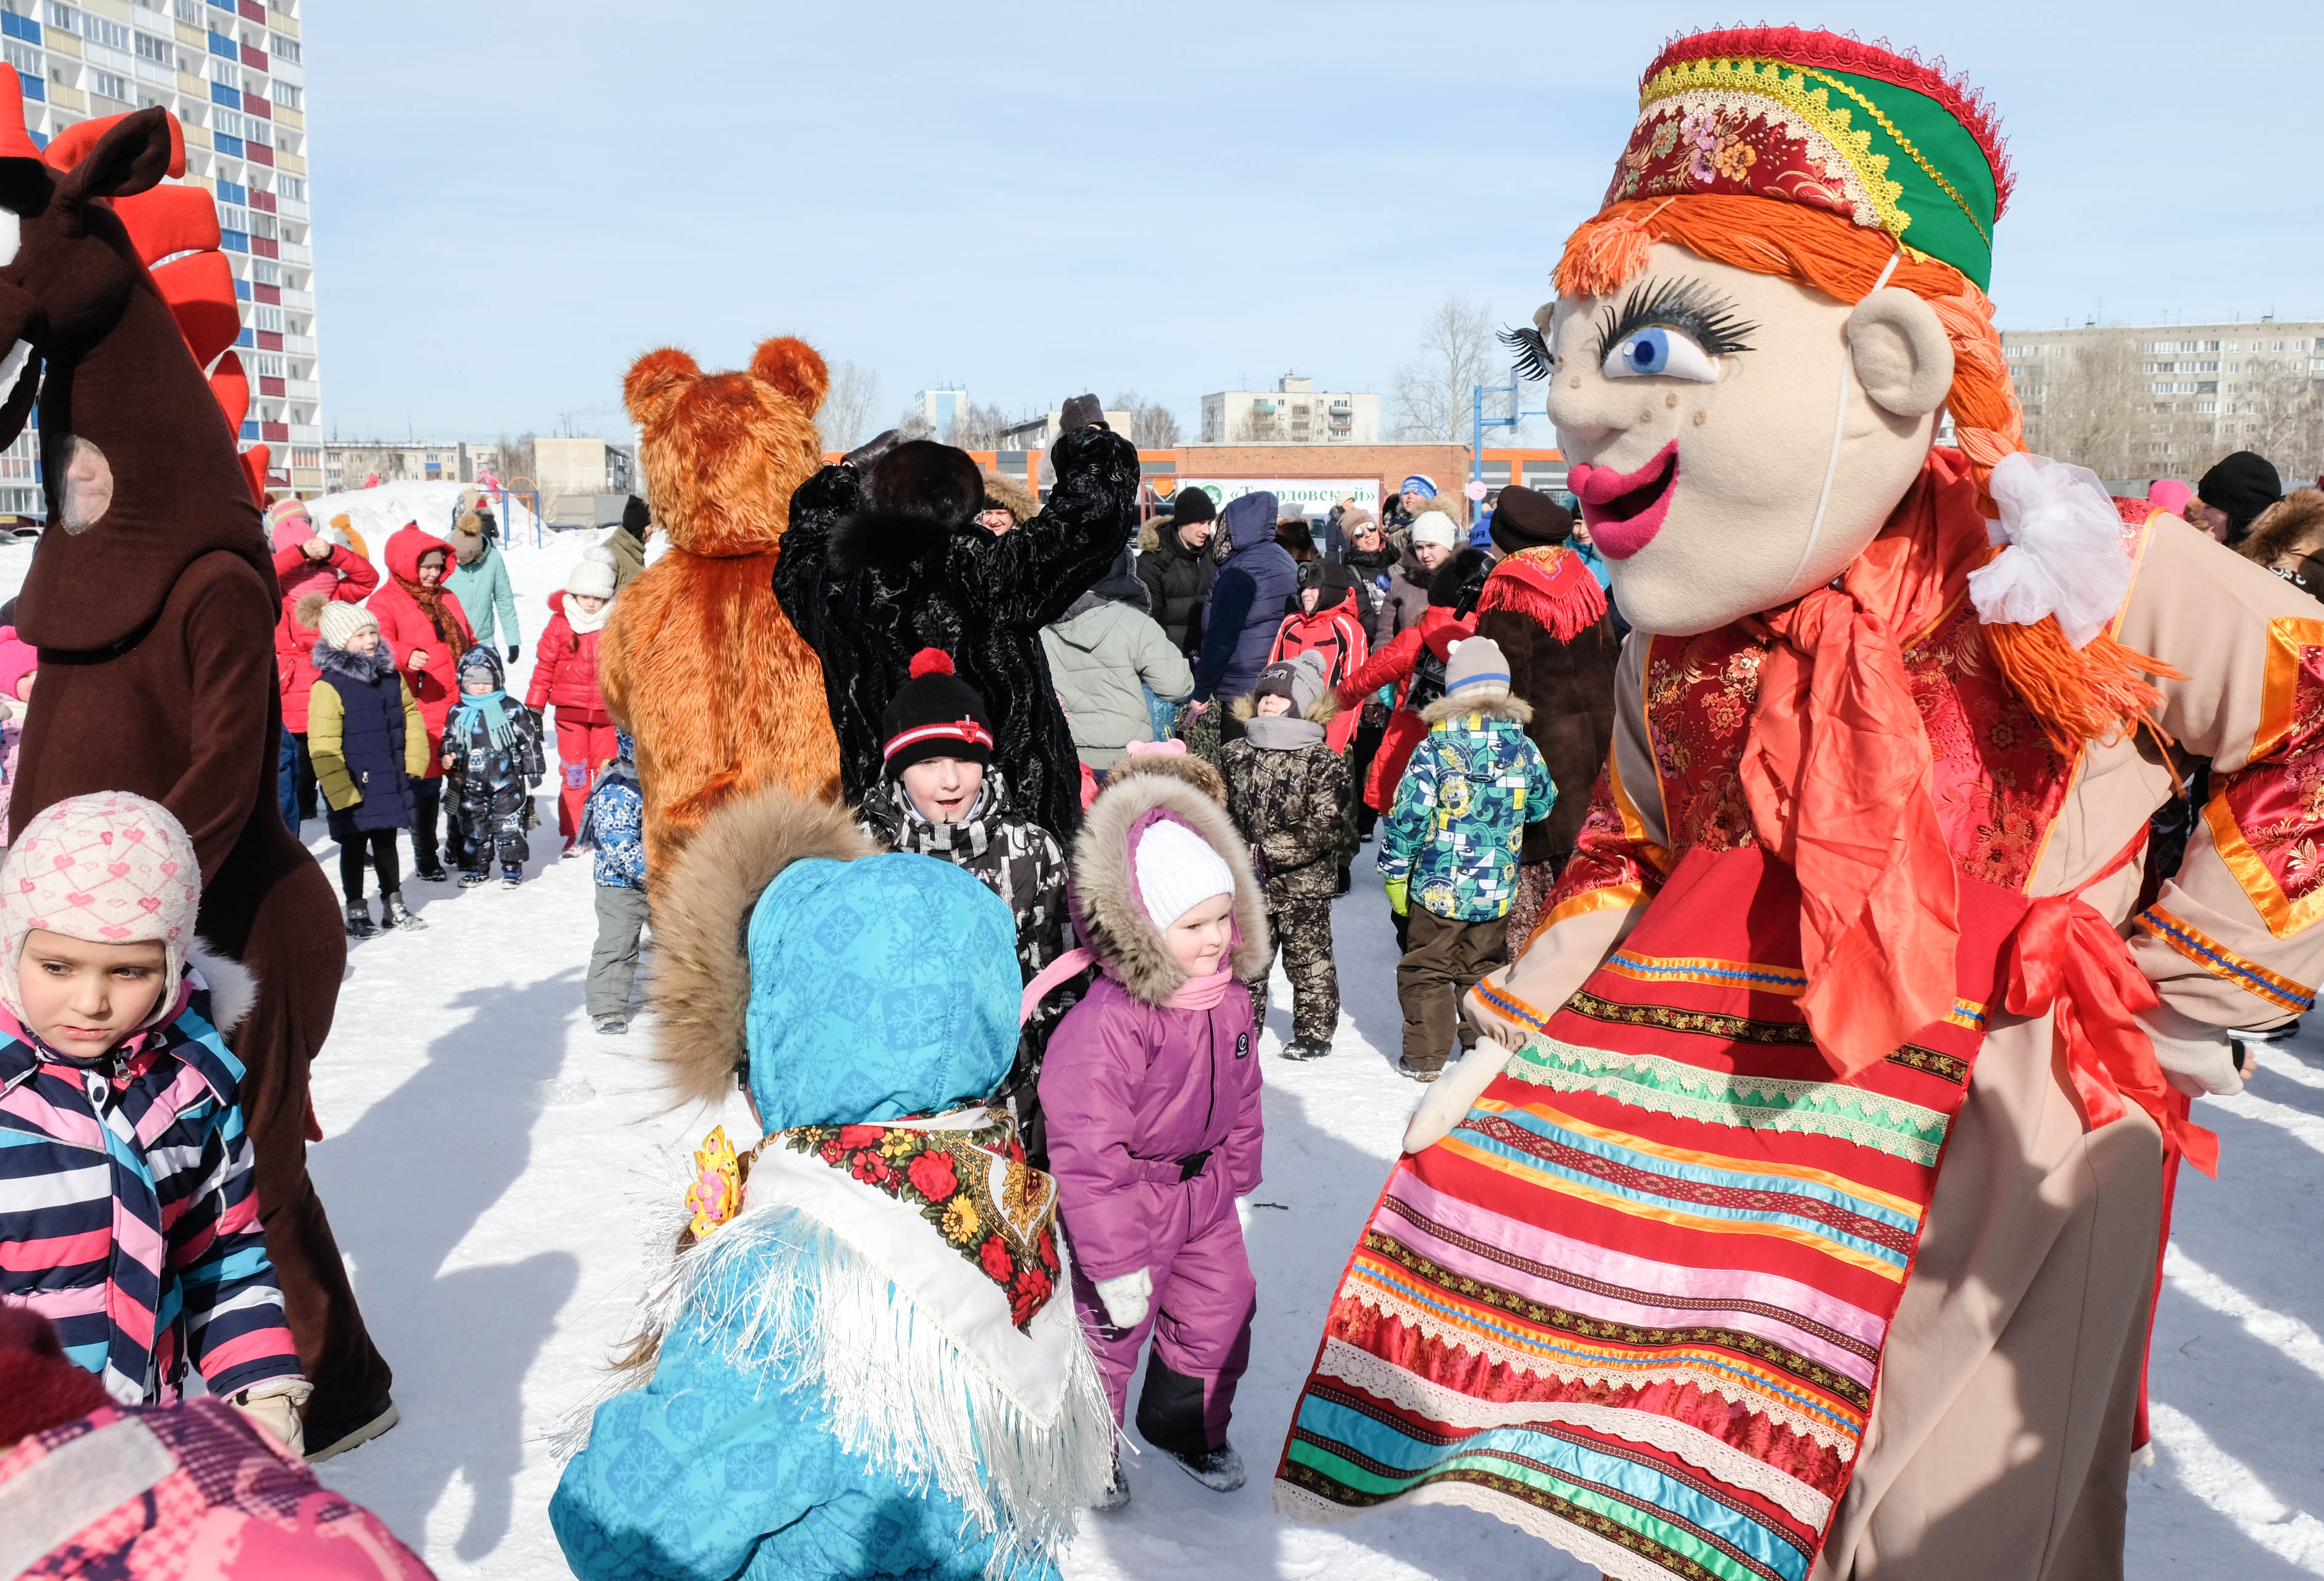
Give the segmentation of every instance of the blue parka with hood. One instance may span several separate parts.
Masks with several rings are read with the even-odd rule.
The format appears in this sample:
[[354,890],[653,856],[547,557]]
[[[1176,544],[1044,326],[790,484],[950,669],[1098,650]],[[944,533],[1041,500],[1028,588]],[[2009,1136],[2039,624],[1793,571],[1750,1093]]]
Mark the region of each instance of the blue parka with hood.
[[1224,540],[1223,561],[1212,585],[1204,619],[1202,647],[1195,668],[1193,699],[1198,703],[1248,694],[1267,661],[1280,624],[1298,594],[1297,565],[1274,538],[1278,503],[1273,492],[1259,491],[1230,501],[1220,515],[1217,536]]
[[659,1058],[685,1099],[730,1093],[739,1069],[768,1136],[748,1168],[740,1212],[680,1253],[647,1304],[651,1380],[604,1403],[550,1503],[551,1523],[576,1576],[835,1581],[841,1577],[1055,1577],[1054,1553],[1108,1481],[1113,1451],[1112,1420],[1074,1316],[1054,1229],[1055,1186],[1011,1157],[979,1100],[1008,1074],[1016,1047],[1021,984],[1009,907],[965,870],[917,853],[876,853],[841,810],[774,793],[722,808],[670,868],[657,908]]

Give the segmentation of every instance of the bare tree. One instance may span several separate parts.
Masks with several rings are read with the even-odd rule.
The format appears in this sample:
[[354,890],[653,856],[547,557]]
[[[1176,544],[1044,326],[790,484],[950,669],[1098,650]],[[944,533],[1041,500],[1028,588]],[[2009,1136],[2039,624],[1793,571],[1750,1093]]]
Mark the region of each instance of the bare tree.
[[875,372],[850,362],[842,362],[832,369],[829,388],[816,418],[825,448],[842,451],[853,450],[872,437],[872,413],[878,399],[878,378]]
[[1001,439],[1012,422],[999,407],[970,401],[966,403],[955,421],[954,431],[948,442],[960,448],[973,451],[993,451],[1001,448]]
[[932,439],[936,437],[934,427],[918,405],[907,407],[891,426],[901,440]]
[[2314,377],[2306,356],[2246,356],[2243,377],[2234,381],[2233,397],[2221,402],[2218,440],[2201,470],[2236,450],[2253,450],[2274,463],[2288,489],[2316,478],[2324,464],[2324,381]]
[[2167,452],[2149,446],[2169,444],[2171,400],[2154,401],[2147,376],[2141,372],[2137,346],[2126,340],[2110,339],[2074,348],[2065,358],[2020,363],[2015,372],[2028,446],[2035,452],[2089,468],[2104,478],[2126,479],[2172,470],[2159,464]]
[[514,438],[503,432],[498,440],[498,474],[505,484],[521,479],[529,483],[537,483],[538,473],[534,445],[534,433],[527,432]]
[[1460,443],[1468,440],[1476,385],[1504,382],[1490,311],[1455,294],[1440,304],[1425,320],[1419,339],[1417,358],[1395,369],[1392,389],[1396,438],[1408,441],[1429,440]]
[[1158,403],[1148,400],[1132,390],[1118,395],[1106,409],[1129,411],[1131,416],[1130,439],[1139,449],[1173,449],[1182,443],[1181,431],[1175,414]]

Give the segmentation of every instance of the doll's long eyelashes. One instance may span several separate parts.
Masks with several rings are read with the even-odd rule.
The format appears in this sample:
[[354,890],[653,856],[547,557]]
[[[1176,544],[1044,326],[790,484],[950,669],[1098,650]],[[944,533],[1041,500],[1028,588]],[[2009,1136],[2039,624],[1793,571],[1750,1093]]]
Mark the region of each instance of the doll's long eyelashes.
[[1503,329],[1497,337],[1514,353],[1513,370],[1521,380],[1537,381],[1549,379],[1556,365],[1556,357],[1548,348],[1539,329],[1530,325],[1518,329]]
[[1644,328],[1657,327],[1678,330],[1689,337],[1710,357],[1752,350],[1741,338],[1757,331],[1757,325],[1739,319],[1732,303],[1699,280],[1681,279],[1642,282],[1633,287],[1618,311],[1609,306],[1601,321],[1597,349],[1598,359],[1602,363],[1613,349]]

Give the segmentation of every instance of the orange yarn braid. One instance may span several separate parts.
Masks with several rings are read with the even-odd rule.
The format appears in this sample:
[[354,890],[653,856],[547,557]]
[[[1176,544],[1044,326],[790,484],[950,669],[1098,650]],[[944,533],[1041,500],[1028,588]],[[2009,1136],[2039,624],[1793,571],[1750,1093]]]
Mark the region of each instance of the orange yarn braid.
[[[1794,280],[1845,303],[1868,296],[1897,246],[1887,234],[1803,206],[1747,196],[1706,194],[1614,205],[1573,231],[1555,271],[1555,284],[1563,296],[1603,296],[1644,270],[1653,244],[1666,241],[1718,263]],[[2139,672],[2176,679],[2172,669],[2101,634],[2079,651],[2069,646],[2052,616],[2030,626],[1991,624],[1981,628],[1999,666],[2060,749],[2130,732],[2162,698]],[[1971,465],[1980,511],[1998,516],[1987,483],[1999,460],[2024,449],[2022,418],[1986,295],[1952,266],[1907,251],[1887,282],[1926,299],[1942,325],[1955,354],[1955,376],[1947,398],[1958,444]]]

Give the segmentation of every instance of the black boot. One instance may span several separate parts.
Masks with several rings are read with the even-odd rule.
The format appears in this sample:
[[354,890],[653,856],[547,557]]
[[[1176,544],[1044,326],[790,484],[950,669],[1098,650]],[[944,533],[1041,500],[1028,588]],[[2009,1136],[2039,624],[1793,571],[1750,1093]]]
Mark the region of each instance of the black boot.
[[359,939],[373,937],[380,931],[372,919],[366,904],[364,900],[358,899],[347,902],[346,911],[346,928],[348,937]]
[[416,782],[414,786],[415,814],[411,828],[415,860],[413,876],[427,882],[445,882],[449,876],[439,857],[438,834],[442,780]]
[[423,930],[428,926],[424,920],[413,915],[406,906],[398,891],[389,891],[383,897],[383,925],[388,928],[410,931]]

